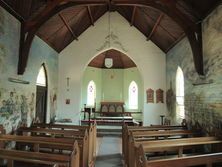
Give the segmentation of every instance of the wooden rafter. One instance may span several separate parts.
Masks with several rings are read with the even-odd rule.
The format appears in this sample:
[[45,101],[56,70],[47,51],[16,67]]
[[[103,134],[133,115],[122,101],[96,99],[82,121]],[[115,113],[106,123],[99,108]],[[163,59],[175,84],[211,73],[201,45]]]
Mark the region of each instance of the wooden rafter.
[[164,14],[162,13],[161,13],[156,22],[152,29],[147,38],[147,40],[150,40],[153,35],[156,31],[158,26],[160,24],[162,17],[163,19]]
[[23,24],[23,28],[21,30],[21,34],[22,36],[20,42],[20,52],[18,68],[18,74],[22,74],[24,73],[28,58],[28,56],[32,41],[35,35],[38,30],[49,18],[58,13],[62,10],[69,7],[74,6],[102,5],[106,5],[111,6],[115,5],[120,6],[120,5],[150,7],[155,8],[172,18],[184,31],[188,38],[192,48],[196,70],[199,74],[203,75],[204,73],[203,67],[202,44],[202,37],[201,24],[198,25],[195,23],[184,14],[179,11],[176,7],[176,1],[174,0],[128,0],[76,0],[53,0],[48,3],[44,11],[40,13],[34,18],[28,21]]
[[24,18],[19,14],[10,6],[3,0],[0,0],[0,6],[1,6],[5,9],[17,19],[21,22],[24,21]]
[[81,6],[90,5],[106,5],[108,1],[104,0],[93,0],[95,1],[87,0],[82,1],[80,0],[73,1],[71,0],[55,0],[53,1],[49,1],[46,6],[43,12],[40,13],[35,17],[31,20],[29,20],[21,24],[20,48],[18,66],[18,74],[23,74],[27,65],[30,48],[35,35],[40,27],[50,18],[64,9],[65,9],[72,6],[78,6],[83,5]]
[[170,45],[165,51],[166,54],[170,49],[171,49],[180,41],[185,37],[185,33],[182,33],[184,34],[180,34],[182,35]]
[[58,14],[61,19],[71,34],[75,40],[78,40],[77,36],[75,34],[71,28],[66,20],[62,14],[63,13],[60,13]]
[[133,6],[137,5],[143,7],[152,7],[159,10],[160,11],[174,20],[184,31],[190,43],[193,54],[194,62],[197,73],[201,75],[204,75],[203,61],[202,42],[202,33],[201,26],[199,23],[198,25],[195,23],[185,15],[179,11],[176,7],[176,5],[177,1],[173,0],[154,0],[156,1],[150,0],[136,0],[132,1],[128,0],[113,0],[113,4],[120,5],[124,5]]
[[[168,35],[172,40],[176,40],[176,37],[171,33],[164,27],[161,25],[159,25]],[[155,20],[148,14],[143,10],[142,10],[146,16],[150,18],[154,23],[155,25],[156,21],[157,20]],[[142,9],[141,7],[140,9]]]
[[87,6],[87,9],[90,20],[92,25],[94,26],[94,20],[92,15],[90,6]]
[[182,0],[183,3],[187,6],[189,6],[187,7],[191,10],[189,10],[182,5],[180,4],[182,3],[178,2],[178,5],[186,11],[193,14],[194,17],[199,21],[201,18],[202,20],[201,15],[199,9],[195,8],[191,5],[189,1],[185,0]]
[[134,6],[132,15],[131,19],[130,26],[133,26],[135,18],[136,8],[136,6]]

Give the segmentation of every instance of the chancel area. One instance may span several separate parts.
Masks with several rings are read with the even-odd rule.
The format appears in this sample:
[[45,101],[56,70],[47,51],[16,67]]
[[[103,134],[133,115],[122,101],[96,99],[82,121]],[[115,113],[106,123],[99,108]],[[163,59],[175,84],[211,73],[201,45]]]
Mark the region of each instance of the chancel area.
[[92,122],[96,121],[98,125],[99,124],[105,124],[122,125],[123,120],[124,121],[130,124],[142,122],[143,95],[142,91],[143,87],[141,75],[135,63],[126,55],[117,50],[111,49],[100,54],[91,60],[84,72],[82,82],[82,88],[81,92],[82,96],[83,116],[82,123]]
[[222,76],[222,3],[218,0],[114,0],[0,0],[0,167],[114,167],[222,167]]

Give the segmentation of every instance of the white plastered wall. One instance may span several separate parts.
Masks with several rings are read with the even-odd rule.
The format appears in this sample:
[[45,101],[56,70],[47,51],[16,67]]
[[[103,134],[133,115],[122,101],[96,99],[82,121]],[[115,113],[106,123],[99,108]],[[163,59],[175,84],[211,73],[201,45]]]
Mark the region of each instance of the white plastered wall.
[[[109,31],[109,24],[108,20],[109,14],[107,13],[98,20],[95,24],[96,25],[89,28],[78,38],[79,40],[73,42],[62,51],[59,56],[59,81],[58,104],[58,118],[71,118],[75,124],[79,124],[79,115],[83,106],[80,106],[81,94],[81,82],[83,73],[88,63],[96,56],[100,53],[113,48],[127,54],[136,64],[142,76],[144,89],[144,100],[143,117],[144,125],[155,124],[160,124],[160,115],[165,114],[166,110],[165,104],[146,104],[146,90],[151,87],[154,91],[160,88],[166,92],[166,56],[155,44],[150,41],[146,41],[146,37],[138,31],[135,27],[131,27],[127,21],[116,12],[110,13],[110,14],[110,27],[111,31]],[[69,87],[69,91],[67,91],[67,77],[70,77]],[[65,105],[65,99],[70,99],[71,104]],[[110,39],[106,38],[110,33]]]

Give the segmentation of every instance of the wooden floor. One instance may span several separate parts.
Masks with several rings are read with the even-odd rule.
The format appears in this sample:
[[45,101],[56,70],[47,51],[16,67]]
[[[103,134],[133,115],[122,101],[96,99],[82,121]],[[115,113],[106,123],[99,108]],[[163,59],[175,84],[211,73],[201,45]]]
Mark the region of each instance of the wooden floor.
[[106,136],[102,137],[99,137],[97,141],[98,141],[98,152],[96,160],[95,167],[123,167],[122,162],[121,151],[122,147],[121,138],[119,137],[113,137]]

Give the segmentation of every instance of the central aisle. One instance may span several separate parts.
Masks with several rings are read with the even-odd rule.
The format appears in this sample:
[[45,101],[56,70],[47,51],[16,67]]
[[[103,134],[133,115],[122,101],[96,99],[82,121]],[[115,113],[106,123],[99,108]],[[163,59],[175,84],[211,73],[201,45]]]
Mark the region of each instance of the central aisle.
[[121,138],[119,137],[115,137],[106,136],[102,137],[99,137],[97,138],[98,142],[98,155],[96,159],[95,167],[123,167],[122,162],[121,151],[122,147]]

